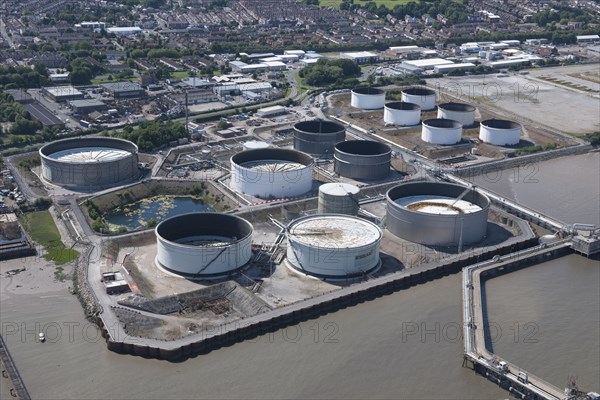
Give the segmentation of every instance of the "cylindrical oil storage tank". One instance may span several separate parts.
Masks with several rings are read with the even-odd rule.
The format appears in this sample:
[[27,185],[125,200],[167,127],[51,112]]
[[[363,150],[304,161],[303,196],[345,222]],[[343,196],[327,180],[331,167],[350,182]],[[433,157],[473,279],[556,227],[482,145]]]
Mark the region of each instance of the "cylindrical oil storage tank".
[[323,279],[329,279],[338,280],[359,277],[374,271],[380,266],[380,259],[379,252],[382,233],[378,226],[369,221],[357,217],[335,214],[322,214],[295,219],[287,226],[287,262],[290,267],[297,271]]
[[384,107],[385,99],[385,91],[377,88],[368,87],[366,88],[356,88],[351,91],[351,106],[356,108],[368,110],[380,109]]
[[336,122],[321,120],[300,121],[294,125],[294,149],[300,151],[316,156],[324,156],[333,154],[333,148],[336,143],[345,140],[346,133],[343,125]]
[[396,102],[390,102],[384,105],[384,121],[386,124],[390,124],[402,126],[410,126],[419,124],[421,115],[421,107],[417,104],[398,101]]
[[155,229],[157,241],[157,249],[156,262],[159,267],[171,272],[190,279],[201,279],[223,277],[239,269],[249,262],[252,256],[251,246],[252,242],[253,226],[246,220],[230,214],[214,213],[192,213],[179,215],[161,222]]
[[421,139],[426,142],[441,145],[450,145],[458,143],[461,141],[462,131],[462,124],[457,121],[445,119],[430,119],[423,121]]
[[343,214],[357,216],[359,209],[358,194],[360,190],[358,187],[347,183],[334,182],[324,184],[319,187],[318,204],[318,214]]
[[100,188],[114,186],[130,181],[139,177],[138,162],[138,149],[135,144],[127,140],[104,137],[89,137],[87,138],[74,138],[55,141],[44,146],[38,151],[41,159],[42,177],[47,181],[60,186],[80,188]]
[[250,141],[248,141],[243,143],[243,150],[253,150],[269,148],[270,144],[266,142],[254,140]]
[[522,130],[521,124],[510,120],[490,119],[480,122],[480,128],[479,139],[484,142],[487,143],[500,146],[515,145],[519,143]]
[[388,145],[376,141],[362,140],[340,142],[334,146],[334,171],[341,176],[359,180],[377,180],[385,178],[389,175],[391,162],[391,149]]
[[475,120],[475,112],[476,108],[472,105],[461,103],[450,102],[438,105],[437,119],[448,119],[457,121],[461,123],[464,127],[473,125]]
[[275,148],[268,148],[264,149],[243,151],[232,156],[230,161],[231,167],[230,188],[235,191],[261,198],[282,198],[298,196],[309,192],[312,188],[314,160],[309,155],[295,150]]
[[435,182],[417,182],[401,184],[390,189],[386,194],[387,202],[386,227],[392,234],[412,242],[428,245],[456,246],[460,243],[467,244],[478,242],[486,236],[488,215],[490,200],[485,196],[472,189],[455,184]]
[[410,87],[402,90],[401,94],[401,98],[402,102],[406,102],[416,104],[420,106],[423,111],[433,110],[435,108],[436,100],[436,92],[431,89],[419,87]]

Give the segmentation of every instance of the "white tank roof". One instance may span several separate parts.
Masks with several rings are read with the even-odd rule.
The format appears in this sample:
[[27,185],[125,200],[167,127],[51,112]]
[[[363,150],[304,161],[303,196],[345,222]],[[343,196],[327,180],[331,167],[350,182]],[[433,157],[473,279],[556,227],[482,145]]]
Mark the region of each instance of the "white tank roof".
[[326,215],[322,214],[313,218],[308,218],[293,225],[289,231],[289,237],[298,243],[321,248],[348,248],[365,246],[373,243],[379,240],[381,236],[381,232],[374,224],[356,217],[348,217],[340,215]]
[[243,144],[244,149],[248,150],[255,149],[262,149],[270,147],[269,143],[268,143],[261,141],[248,141]]
[[241,164],[243,167],[257,171],[267,171],[272,172],[289,171],[301,169],[305,168],[306,166],[300,163],[290,161],[282,160],[258,160]]
[[[419,195],[404,197],[395,200],[396,203],[413,211],[430,214],[440,214],[449,215],[473,213],[482,210],[479,206],[470,202],[463,200],[456,201],[456,198],[433,195]],[[447,207],[451,205],[453,207]]]
[[354,195],[358,194],[360,190],[357,186],[345,183],[333,182],[335,183],[328,183],[324,184],[319,187],[319,191],[325,194],[333,196],[346,196],[349,194]]
[[125,150],[118,149],[107,147],[83,147],[79,148],[76,148],[59,151],[51,154],[47,157],[63,162],[72,163],[96,163],[100,162],[113,161],[124,158],[130,155],[131,153]]

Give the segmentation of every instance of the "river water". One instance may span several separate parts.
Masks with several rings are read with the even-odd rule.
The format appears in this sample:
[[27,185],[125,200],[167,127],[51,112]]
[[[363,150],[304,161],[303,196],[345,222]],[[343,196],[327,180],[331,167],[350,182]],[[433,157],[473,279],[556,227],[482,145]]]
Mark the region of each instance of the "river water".
[[468,179],[475,184],[488,189],[496,193],[555,218],[565,223],[586,223],[600,226],[600,153],[596,152],[577,156],[564,157],[500,171],[491,172]]
[[[461,275],[455,274],[260,337],[251,342],[243,342],[179,363],[151,360],[109,352],[96,334],[96,329],[84,320],[78,302],[63,289],[49,287],[47,292],[35,294],[14,294],[4,275],[0,279],[3,292],[0,317],[2,332],[32,396],[47,399],[85,399],[208,398],[212,399],[299,398],[495,399],[508,398],[508,393],[462,366],[462,337],[458,336],[461,324]],[[600,297],[598,291],[598,262],[572,255],[490,281],[487,285],[489,319],[504,333],[493,342],[494,351],[558,386],[564,386],[568,374],[578,374],[581,388],[600,391],[595,378],[600,370],[597,350],[600,346],[598,319]],[[549,185],[545,191],[580,191],[578,197],[565,199],[567,204],[577,209],[572,218],[562,213],[563,203],[546,199],[538,209],[569,222],[569,218],[593,221],[599,208],[588,200],[597,195],[598,181],[592,173],[561,181],[546,179],[546,164],[540,164],[539,176]],[[549,169],[556,168],[555,162],[565,162],[574,169],[588,170],[598,155],[551,160]],[[537,343],[525,343],[528,323],[538,324]],[[37,323],[46,328],[48,340],[45,344],[34,343]],[[525,202],[532,199],[511,185],[510,181],[502,186]],[[522,329],[515,344],[512,329],[517,325]]]

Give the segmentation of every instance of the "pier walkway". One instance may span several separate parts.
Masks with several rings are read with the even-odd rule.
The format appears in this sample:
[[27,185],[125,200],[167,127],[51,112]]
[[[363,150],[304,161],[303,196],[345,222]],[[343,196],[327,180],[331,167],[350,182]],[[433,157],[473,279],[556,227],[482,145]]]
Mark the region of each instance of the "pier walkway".
[[[11,381],[13,385],[14,389],[14,393],[18,399],[23,400],[30,400],[30,396],[20,375],[8,350],[1,334],[0,335],[0,359],[4,368],[3,373],[5,372],[7,376]],[[11,390],[11,395],[13,392],[13,390]]]
[[567,239],[548,245],[542,245],[467,267],[463,268],[463,330],[465,362],[470,361],[476,370],[483,370],[487,377],[520,398],[532,397],[547,400],[565,400],[573,398],[564,393],[564,391],[533,375],[506,360],[502,360],[487,350],[485,343],[484,311],[482,307],[483,300],[481,291],[482,279],[482,274],[496,270],[502,271],[510,266],[528,259],[544,257],[551,252],[570,247],[571,243]]

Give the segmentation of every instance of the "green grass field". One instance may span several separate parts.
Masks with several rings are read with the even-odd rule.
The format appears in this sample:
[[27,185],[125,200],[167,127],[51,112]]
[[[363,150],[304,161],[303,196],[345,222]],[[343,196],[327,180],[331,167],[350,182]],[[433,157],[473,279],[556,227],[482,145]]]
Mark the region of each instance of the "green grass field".
[[[405,4],[411,2],[417,2],[417,0],[364,0],[366,1],[360,0],[356,0],[355,4],[363,5],[370,1],[374,1],[378,6],[383,5],[392,10],[394,6],[400,4]],[[341,0],[320,0],[320,7],[332,7],[339,8],[339,4],[343,1]]]
[[46,250],[45,259],[50,261],[54,261],[56,265],[61,265],[73,261],[79,256],[79,252],[73,249],[67,249],[62,242],[59,232],[49,211],[40,211],[24,214],[20,219],[20,223],[29,234],[34,241],[43,246]]

